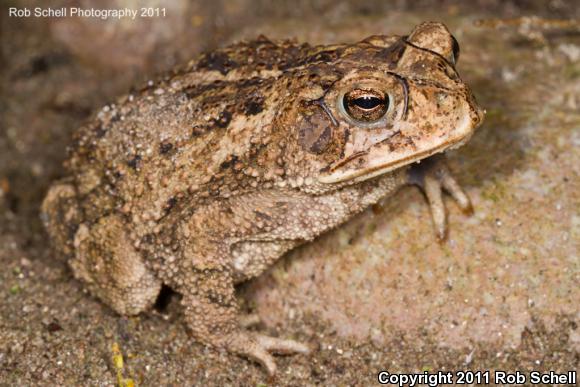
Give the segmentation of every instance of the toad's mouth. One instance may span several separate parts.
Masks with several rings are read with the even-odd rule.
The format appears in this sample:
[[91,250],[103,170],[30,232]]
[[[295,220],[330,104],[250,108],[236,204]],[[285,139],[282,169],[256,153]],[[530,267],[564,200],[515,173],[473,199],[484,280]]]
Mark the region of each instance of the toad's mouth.
[[[348,181],[356,183],[376,177],[422,160],[439,153],[462,146],[470,139],[475,129],[481,122],[483,118],[483,111],[476,112],[476,119],[471,114],[464,114],[460,123],[445,136],[432,136],[414,144],[413,147],[402,147],[398,149],[391,149],[392,145],[387,142],[376,144],[367,151],[355,152],[336,162],[327,173],[320,176],[319,181],[325,184],[334,184]],[[400,133],[395,130],[389,138],[393,138]]]

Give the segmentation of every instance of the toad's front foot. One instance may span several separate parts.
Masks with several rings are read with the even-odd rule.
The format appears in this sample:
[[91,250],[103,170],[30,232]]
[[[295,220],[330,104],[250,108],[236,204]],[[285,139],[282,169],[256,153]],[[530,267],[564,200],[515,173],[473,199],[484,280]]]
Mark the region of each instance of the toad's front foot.
[[256,334],[243,331],[231,333],[224,342],[225,347],[230,351],[249,358],[256,361],[265,367],[269,375],[273,376],[276,372],[276,363],[271,353],[284,354],[302,353],[307,354],[311,350],[305,345],[293,340],[276,338],[260,334]]
[[437,155],[421,161],[419,165],[413,165],[409,171],[409,183],[419,186],[424,193],[429,203],[433,220],[435,231],[439,239],[444,240],[447,232],[446,215],[446,209],[442,197],[442,191],[444,190],[452,196],[463,211],[467,213],[472,213],[473,209],[469,198],[453,177],[442,155]]

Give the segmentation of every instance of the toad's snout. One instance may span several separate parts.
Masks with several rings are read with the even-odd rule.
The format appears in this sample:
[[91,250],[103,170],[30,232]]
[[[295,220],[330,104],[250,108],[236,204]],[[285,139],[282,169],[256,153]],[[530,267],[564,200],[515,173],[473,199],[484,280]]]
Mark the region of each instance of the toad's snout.
[[486,111],[480,107],[472,93],[469,93],[469,97],[467,101],[467,105],[473,129],[477,128],[484,120]]
[[470,111],[470,115],[472,122],[473,128],[477,128],[484,120],[485,115],[486,111],[476,104],[472,104],[471,107]]

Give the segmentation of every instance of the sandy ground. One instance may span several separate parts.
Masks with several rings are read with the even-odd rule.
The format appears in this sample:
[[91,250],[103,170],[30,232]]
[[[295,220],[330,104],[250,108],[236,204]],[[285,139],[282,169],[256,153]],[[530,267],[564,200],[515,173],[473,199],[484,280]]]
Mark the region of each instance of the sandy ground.
[[[9,19],[4,2],[0,20],[0,271],[0,385],[117,385],[119,374],[141,385],[372,385],[378,371],[407,372],[473,370],[566,371],[578,369],[580,358],[580,269],[580,35],[578,26],[566,29],[556,26],[501,29],[475,25],[475,19],[502,16],[580,17],[580,11],[574,1],[530,2],[524,10],[519,2],[479,1],[475,8],[450,1],[386,2],[280,2],[275,8],[267,1],[170,2],[167,17],[135,21],[88,21],[77,18],[57,19]],[[313,43],[354,41],[375,33],[405,33],[422,20],[444,20],[457,37],[462,47],[459,70],[487,111],[486,121],[468,145],[450,154],[450,165],[474,201],[475,215],[465,216],[448,199],[450,234],[447,242],[437,243],[424,199],[418,190],[409,188],[308,245],[291,252],[265,275],[239,288],[244,308],[258,313],[263,321],[255,329],[308,342],[315,350],[310,356],[278,357],[279,375],[272,380],[254,363],[195,344],[188,335],[175,294],[165,291],[154,310],[134,318],[122,318],[85,292],[64,263],[53,256],[38,217],[38,206],[49,184],[63,172],[60,167],[71,132],[97,108],[116,95],[203,50],[263,33],[272,38],[292,37]],[[99,2],[99,8],[127,6],[133,2]],[[9,1],[7,6],[33,6],[31,1]]]

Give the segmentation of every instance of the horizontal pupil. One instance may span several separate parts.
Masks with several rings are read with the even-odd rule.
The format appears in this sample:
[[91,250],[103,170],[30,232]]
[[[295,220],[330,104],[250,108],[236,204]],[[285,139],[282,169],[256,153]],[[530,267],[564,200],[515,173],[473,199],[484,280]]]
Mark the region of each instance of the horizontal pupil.
[[372,109],[376,107],[382,103],[382,101],[380,98],[369,96],[365,96],[363,97],[357,98],[353,101],[355,105],[363,109]]
[[355,89],[350,92],[343,95],[341,103],[344,114],[358,122],[369,123],[377,122],[387,114],[390,103],[390,98],[388,94],[373,90]]

